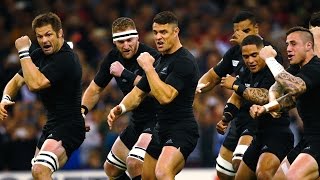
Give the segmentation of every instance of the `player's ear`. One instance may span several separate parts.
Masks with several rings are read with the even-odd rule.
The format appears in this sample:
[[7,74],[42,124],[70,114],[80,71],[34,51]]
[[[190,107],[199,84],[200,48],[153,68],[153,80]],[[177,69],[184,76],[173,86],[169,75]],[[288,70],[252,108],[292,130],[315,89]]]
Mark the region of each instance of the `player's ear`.
[[259,34],[259,27],[257,23],[254,25],[254,30],[255,34]]
[[310,41],[306,43],[306,47],[308,51],[313,49],[313,43]]
[[177,37],[180,31],[179,27],[175,27],[174,29],[174,33],[175,33]]
[[63,30],[61,28],[58,32],[58,38],[64,37],[63,36]]

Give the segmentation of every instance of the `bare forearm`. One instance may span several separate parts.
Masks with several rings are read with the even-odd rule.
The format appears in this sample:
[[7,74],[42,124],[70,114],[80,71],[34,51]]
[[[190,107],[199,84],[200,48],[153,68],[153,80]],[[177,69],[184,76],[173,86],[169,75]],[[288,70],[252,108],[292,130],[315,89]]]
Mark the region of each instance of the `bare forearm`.
[[139,105],[145,97],[146,95],[146,93],[145,93],[138,88],[136,87],[134,87],[123,99],[120,104],[123,104],[125,106],[126,110],[127,111],[131,111],[139,106]]
[[92,81],[89,86],[86,90],[83,95],[82,101],[82,105],[86,106],[87,107],[89,111],[96,105],[100,97],[101,91],[102,93],[103,88],[102,88],[97,85],[96,85],[94,81]]
[[243,93],[243,98],[253,103],[253,104],[257,104],[261,105],[265,104],[269,102],[268,91],[267,89],[261,88],[246,88],[244,92]]
[[158,100],[160,104],[165,104],[170,102],[176,97],[177,93],[177,91],[171,86],[165,83],[160,79],[158,75],[154,69],[152,69],[148,71],[147,70],[146,75],[150,86],[151,92],[151,94]]
[[236,93],[232,93],[232,94],[227,101],[227,103],[230,103],[234,105],[239,109],[240,109],[241,105],[241,100],[242,98],[238,95]]
[[141,78],[141,76],[139,75],[135,78],[134,83],[134,85],[137,85]]
[[25,82],[31,91],[32,90],[37,90],[45,88],[50,86],[49,80],[41,73],[32,61],[31,58],[26,58],[22,60],[21,61],[21,65]]
[[202,93],[203,93],[207,92],[211,90],[217,85],[220,83],[221,79],[215,72],[213,69],[211,69],[207,72],[199,79],[198,84],[202,83],[203,84],[207,84],[209,82],[208,86],[207,86],[202,89]]
[[291,94],[286,94],[275,100],[271,101],[263,106],[265,108],[266,112],[271,112],[283,110],[281,111],[287,111],[295,107],[296,104],[295,97],[291,96]]
[[283,90],[282,86],[276,81],[269,89],[269,101],[271,101],[275,100],[280,97],[283,96],[284,93]]
[[20,89],[24,83],[24,81],[22,77],[18,74],[16,74],[7,84],[4,89],[3,94],[7,94],[8,95],[12,98],[16,96],[17,93]]
[[296,100],[294,96],[293,97],[290,93],[288,94],[287,94],[277,99],[278,104],[279,103],[282,110],[287,111],[295,107],[296,105]]

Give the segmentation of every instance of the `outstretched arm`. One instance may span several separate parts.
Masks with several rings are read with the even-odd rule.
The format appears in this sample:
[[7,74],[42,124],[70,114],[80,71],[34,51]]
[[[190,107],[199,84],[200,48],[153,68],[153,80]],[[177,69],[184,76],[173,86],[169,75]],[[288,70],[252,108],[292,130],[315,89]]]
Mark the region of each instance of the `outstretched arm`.
[[6,109],[7,106],[15,104],[14,103],[12,100],[13,97],[15,97],[18,91],[22,86],[24,84],[24,80],[23,77],[18,74],[16,74],[8,83],[5,87],[3,92],[3,96],[0,105],[0,120],[3,120],[7,118],[8,117],[8,113]]
[[215,72],[212,67],[208,72],[207,72],[199,79],[198,84],[196,89],[196,93],[204,93],[209,91],[213,89],[214,87],[220,83],[221,79]]
[[128,111],[131,111],[137,107],[139,107],[138,106],[146,96],[147,94],[135,86],[122,100],[120,104],[111,109],[111,110],[108,115],[107,120],[108,118],[108,124],[111,130],[114,121],[118,119],[121,115]]
[[218,133],[223,134],[225,133],[229,124],[232,119],[234,119],[238,112],[241,106],[241,97],[235,93],[233,93],[228,100],[226,105],[224,109],[222,120],[221,120],[217,123],[216,128]]
[[[87,111],[89,111],[95,106],[98,101],[100,97],[100,95],[103,90],[103,88],[102,88],[95,83],[93,79],[90,84],[86,90],[85,91],[82,98],[82,102],[81,104],[87,108]],[[82,113],[84,113],[83,111]]]

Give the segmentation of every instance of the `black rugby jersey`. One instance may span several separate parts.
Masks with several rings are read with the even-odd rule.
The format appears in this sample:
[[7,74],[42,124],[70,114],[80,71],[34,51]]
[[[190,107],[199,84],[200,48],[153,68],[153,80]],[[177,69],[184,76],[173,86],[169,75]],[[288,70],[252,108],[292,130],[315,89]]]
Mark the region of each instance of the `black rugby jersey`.
[[[227,51],[224,55],[222,59],[213,69],[219,77],[225,77],[227,74],[242,75],[245,73],[249,73],[245,71],[245,64],[243,60],[241,46],[239,45],[235,45]],[[276,60],[281,64],[283,64],[283,59],[280,52],[278,51],[276,47],[273,46],[273,47],[277,52]],[[264,40],[263,39],[263,44],[266,46],[271,45],[270,43]]]
[[[33,51],[30,55],[33,62],[50,82],[51,86],[48,88],[36,92],[39,96],[47,111],[48,119],[46,126],[51,127],[62,123],[70,122],[84,124],[84,120],[81,114],[80,108],[81,104],[81,97],[82,89],[81,85],[82,71],[78,56],[73,51],[67,44],[65,41],[60,50],[53,54],[49,55],[45,55],[41,49],[39,48]],[[22,69],[18,73],[23,76]]]
[[[140,43],[136,54],[132,58],[128,59],[124,59],[118,49],[114,48],[110,51],[104,59],[100,66],[100,68],[95,77],[94,80],[95,83],[102,88],[106,87],[113,77],[114,77],[120,89],[124,95],[128,94],[133,88],[134,86],[133,82],[129,82],[128,80],[121,77],[115,77],[109,72],[110,67],[113,62],[118,61],[128,70],[134,73],[134,74],[142,76],[144,73],[143,69],[139,65],[137,61],[137,57],[143,52],[148,52],[157,60],[160,55],[156,50],[142,43]],[[133,121],[141,121],[150,120],[150,116],[154,116],[155,108],[154,104],[154,99],[150,97],[146,97],[137,108],[132,111],[133,113],[132,115]]]
[[320,130],[319,106],[316,104],[320,102],[320,59],[315,55],[307,64],[301,67],[301,69],[297,72],[296,76],[302,78],[306,84],[307,88],[306,92],[297,98],[297,109],[300,116],[303,122],[304,126],[304,135],[320,135]]
[[[161,128],[168,125],[179,122],[192,125],[196,124],[193,112],[192,104],[194,99],[195,91],[199,77],[199,70],[195,58],[186,48],[182,47],[172,54],[168,54],[161,56],[157,63],[156,67],[156,71],[162,81],[174,87],[179,93],[175,99],[170,103],[165,105],[161,105],[158,103],[159,107],[157,115],[157,119]],[[145,92],[149,92],[150,88],[146,76],[143,76],[137,87]]]
[[[222,59],[213,69],[217,74],[220,77],[224,77],[228,74],[232,74],[235,76],[247,77],[252,73],[247,69],[242,56],[242,50],[240,45],[235,45],[227,51],[224,55]],[[248,113],[246,108],[242,110],[242,107],[241,107],[236,119],[235,118],[237,127],[241,127],[246,126],[247,123],[252,123],[251,121],[251,117]],[[283,59],[280,52],[278,51],[276,47],[272,46],[277,52],[276,60],[281,64],[283,64]],[[263,39],[263,43],[266,47],[267,46],[272,44],[268,42],[264,40]]]
[[[268,112],[257,119],[252,119],[249,113],[250,108],[253,104],[243,98],[242,106],[240,111],[243,113],[248,113],[247,117],[249,117],[249,119],[241,119],[241,121],[256,121],[258,130],[265,129],[274,129],[276,128],[278,130],[289,131],[289,126],[290,122],[289,119],[288,112],[284,112],[282,113],[280,118],[273,118]],[[265,66],[262,70],[256,73],[252,73],[241,76],[240,75],[240,80],[242,84],[243,84],[247,87],[254,88],[263,88],[269,90],[269,89],[275,82],[275,80],[271,72],[268,67],[269,66]]]

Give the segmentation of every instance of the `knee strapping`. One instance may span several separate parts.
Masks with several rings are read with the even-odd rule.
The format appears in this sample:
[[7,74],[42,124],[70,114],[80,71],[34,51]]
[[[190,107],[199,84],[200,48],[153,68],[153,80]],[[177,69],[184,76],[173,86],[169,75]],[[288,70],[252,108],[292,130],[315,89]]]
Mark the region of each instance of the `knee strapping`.
[[114,154],[112,151],[110,151],[107,157],[107,161],[111,164],[122,170],[126,170],[127,169],[126,166],[125,162],[124,162],[119,158],[115,155]]
[[243,156],[245,152],[248,148],[248,146],[246,145],[238,145],[233,153],[233,157],[232,160],[242,160]]
[[235,171],[231,163],[227,161],[224,159],[219,155],[216,160],[216,170],[220,172],[229,176],[235,176]]
[[40,151],[36,157],[32,159],[31,163],[32,165],[36,164],[40,164],[49,168],[53,172],[59,169],[59,164],[58,157],[53,153],[49,151]]
[[145,155],[146,151],[145,149],[137,146],[134,146],[130,152],[129,153],[129,157],[134,158],[143,162],[144,160]]

